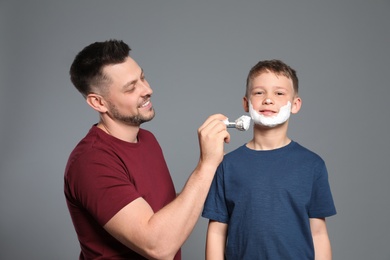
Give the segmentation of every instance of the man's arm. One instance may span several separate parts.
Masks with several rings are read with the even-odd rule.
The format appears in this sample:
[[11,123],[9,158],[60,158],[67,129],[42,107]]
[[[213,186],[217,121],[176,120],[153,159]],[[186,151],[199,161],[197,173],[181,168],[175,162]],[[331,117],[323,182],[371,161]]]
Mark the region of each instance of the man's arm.
[[227,229],[228,225],[227,224],[211,220],[210,219],[207,232],[206,247],[206,260],[210,259],[211,260],[222,260],[224,259],[224,255],[226,243],[227,235]]
[[324,218],[312,218],[311,217],[310,222],[311,231],[313,239],[315,254],[315,259],[318,260],[330,260],[332,259],[332,255],[331,246],[327,230],[326,223]]
[[104,227],[108,232],[125,245],[142,255],[155,259],[172,259],[182,245],[188,237],[193,229],[199,217],[209,190],[211,183],[217,168],[223,157],[224,142],[230,142],[230,136],[223,121],[226,117],[222,115],[213,115],[207,119],[203,125],[198,129],[198,134],[200,150],[200,157],[198,165],[190,176],[182,191],[175,200],[157,212],[154,212],[149,205],[144,199],[139,198],[130,203],[122,209],[108,221]]

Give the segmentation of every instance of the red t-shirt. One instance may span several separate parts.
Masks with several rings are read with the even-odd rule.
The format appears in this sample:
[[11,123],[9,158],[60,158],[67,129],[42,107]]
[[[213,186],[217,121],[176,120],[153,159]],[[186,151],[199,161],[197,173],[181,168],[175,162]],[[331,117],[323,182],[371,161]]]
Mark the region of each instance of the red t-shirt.
[[[141,197],[149,203],[152,209],[156,212],[173,200],[176,195],[173,183],[160,146],[152,133],[146,130],[140,129],[137,143],[128,143],[107,134],[94,125],[88,133],[79,143],[70,155],[66,168],[64,178],[65,182],[64,189],[66,200],[70,213],[81,247],[80,259],[146,259],[122,244],[110,235],[103,227],[119,210],[137,198]],[[179,251],[174,259],[181,259]]]

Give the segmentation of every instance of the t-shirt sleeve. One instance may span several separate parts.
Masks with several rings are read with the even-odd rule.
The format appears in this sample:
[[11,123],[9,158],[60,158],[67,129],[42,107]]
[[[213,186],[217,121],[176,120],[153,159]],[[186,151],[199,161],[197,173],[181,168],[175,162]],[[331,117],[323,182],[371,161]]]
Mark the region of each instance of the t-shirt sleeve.
[[204,208],[202,213],[202,217],[224,223],[228,223],[229,217],[224,194],[225,194],[224,188],[223,171],[223,165],[221,164],[218,168],[213,180],[207,197],[205,203]]
[[310,218],[319,218],[328,217],[336,214],[336,210],[333,199],[328,179],[328,174],[327,169],[325,164],[322,160],[321,163],[316,167],[315,172],[311,200],[310,202],[309,215]]
[[118,158],[114,155],[101,150],[97,150],[81,156],[72,164],[72,176],[68,176],[68,181],[70,184],[72,196],[101,226],[103,226],[119,211],[125,206],[140,196],[126,171]]

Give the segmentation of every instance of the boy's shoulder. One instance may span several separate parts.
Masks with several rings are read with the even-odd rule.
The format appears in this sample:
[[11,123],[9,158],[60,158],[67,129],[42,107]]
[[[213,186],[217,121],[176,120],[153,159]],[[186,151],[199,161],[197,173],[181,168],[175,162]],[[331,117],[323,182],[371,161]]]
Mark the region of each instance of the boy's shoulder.
[[310,155],[321,157],[318,154],[309,148],[305,146],[304,146],[299,143],[295,141],[291,141],[294,143],[295,147],[296,150],[301,152],[303,153],[312,154]]
[[271,156],[286,155],[291,156],[304,157],[313,159],[318,160],[323,160],[317,153],[310,149],[293,140],[286,146],[278,149],[266,151],[262,151],[258,153],[259,151],[252,150],[246,146],[248,144],[244,144],[235,149],[228,153],[224,156],[224,160],[230,160],[235,159],[252,154],[264,155]]
[[294,141],[294,148],[291,152],[290,157],[291,160],[298,161],[303,164],[312,165],[325,165],[325,162],[321,156],[312,150]]
[[247,155],[249,148],[246,147],[246,144],[244,144],[240,146],[229,152],[224,155],[223,161],[237,160],[237,158],[240,158]]

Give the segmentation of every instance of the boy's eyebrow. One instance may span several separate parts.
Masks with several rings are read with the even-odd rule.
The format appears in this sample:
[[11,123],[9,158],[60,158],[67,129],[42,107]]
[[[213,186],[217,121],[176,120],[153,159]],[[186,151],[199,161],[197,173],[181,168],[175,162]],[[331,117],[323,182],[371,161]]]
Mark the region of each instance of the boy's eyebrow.
[[[288,90],[288,88],[284,86],[274,85],[270,87],[274,90],[278,90],[280,89],[284,90]],[[251,88],[253,92],[253,90],[262,89],[266,89],[266,86],[260,85],[256,85],[258,86],[254,86]]]

